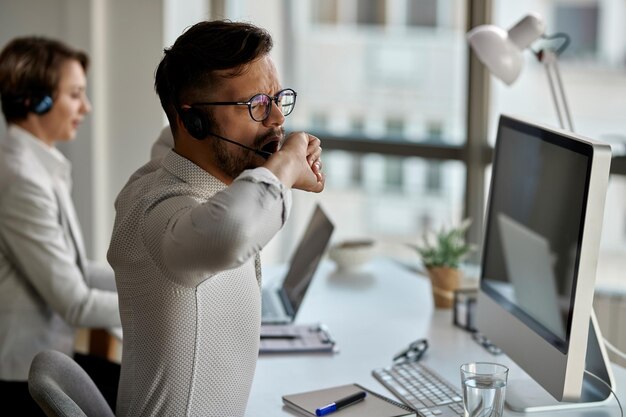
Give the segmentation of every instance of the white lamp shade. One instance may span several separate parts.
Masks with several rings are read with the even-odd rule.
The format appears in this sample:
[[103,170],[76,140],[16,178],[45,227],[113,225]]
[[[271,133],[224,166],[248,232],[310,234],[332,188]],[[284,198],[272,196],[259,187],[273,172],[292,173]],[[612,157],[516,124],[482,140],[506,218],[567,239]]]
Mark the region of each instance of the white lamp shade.
[[527,47],[543,33],[545,27],[540,17],[535,14],[529,14],[517,23],[508,31],[493,25],[481,25],[468,32],[467,37],[469,43],[479,59],[490,71],[493,75],[510,85],[516,80],[520,73],[523,65],[523,50]]

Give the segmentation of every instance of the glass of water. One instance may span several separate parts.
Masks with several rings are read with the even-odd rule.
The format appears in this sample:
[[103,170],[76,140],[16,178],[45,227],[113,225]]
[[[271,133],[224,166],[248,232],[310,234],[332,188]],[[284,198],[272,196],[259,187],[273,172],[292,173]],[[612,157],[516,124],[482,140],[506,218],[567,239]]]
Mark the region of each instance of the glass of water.
[[502,417],[504,406],[505,391],[507,382],[508,371],[507,367],[496,363],[482,362],[464,363],[460,369],[463,394],[465,417]]

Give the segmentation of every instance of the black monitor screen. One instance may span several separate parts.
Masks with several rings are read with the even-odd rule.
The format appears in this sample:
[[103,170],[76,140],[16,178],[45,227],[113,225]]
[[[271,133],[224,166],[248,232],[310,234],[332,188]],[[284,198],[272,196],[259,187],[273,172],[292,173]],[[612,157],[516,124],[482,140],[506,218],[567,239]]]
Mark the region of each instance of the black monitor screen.
[[584,217],[592,148],[582,143],[566,142],[557,134],[503,116],[499,126],[491,185],[489,210],[487,214],[481,281],[483,291],[564,353],[568,348],[572,311]]

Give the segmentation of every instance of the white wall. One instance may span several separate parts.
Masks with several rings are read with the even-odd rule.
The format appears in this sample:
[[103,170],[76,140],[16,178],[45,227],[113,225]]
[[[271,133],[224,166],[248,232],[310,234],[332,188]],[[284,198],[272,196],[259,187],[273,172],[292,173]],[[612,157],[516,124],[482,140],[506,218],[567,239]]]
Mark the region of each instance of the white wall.
[[164,33],[163,26],[163,6],[161,1],[147,0],[91,0],[98,12],[91,19],[96,29],[94,51],[98,57],[98,66],[94,68],[94,119],[97,125],[94,135],[94,141],[97,151],[92,155],[96,172],[95,191],[91,197],[95,201],[94,210],[96,233],[92,238],[96,257],[104,256],[108,246],[114,215],[113,201],[132,172],[148,160],[150,147],[163,124],[162,111],[154,87],[154,72],[162,56]]

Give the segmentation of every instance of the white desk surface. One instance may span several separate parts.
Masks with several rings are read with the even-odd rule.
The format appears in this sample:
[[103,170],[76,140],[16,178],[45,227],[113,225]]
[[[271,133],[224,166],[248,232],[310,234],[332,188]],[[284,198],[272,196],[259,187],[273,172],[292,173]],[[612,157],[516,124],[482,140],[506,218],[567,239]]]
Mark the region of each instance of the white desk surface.
[[[300,354],[262,355],[259,359],[246,413],[247,417],[299,416],[282,405],[281,395],[319,389],[349,383],[358,383],[391,398],[395,397],[370,374],[372,369],[390,365],[392,356],[418,338],[427,337],[430,347],[422,361],[460,389],[459,367],[462,363],[474,361],[493,361],[510,366],[509,379],[523,377],[524,373],[505,355],[493,356],[473,340],[470,334],[452,325],[452,310],[434,309],[429,280],[389,259],[377,258],[357,272],[339,273],[331,263],[323,263],[315,276],[296,320],[297,324],[325,323],[336,341],[339,352],[334,354]],[[616,402],[612,400],[607,406],[548,413],[533,413],[534,416],[560,415],[564,416],[611,417],[620,415]],[[626,383],[626,370],[618,366],[613,367],[620,402],[626,403]],[[505,417],[527,415],[506,410]],[[280,271],[270,270],[275,274]]]

